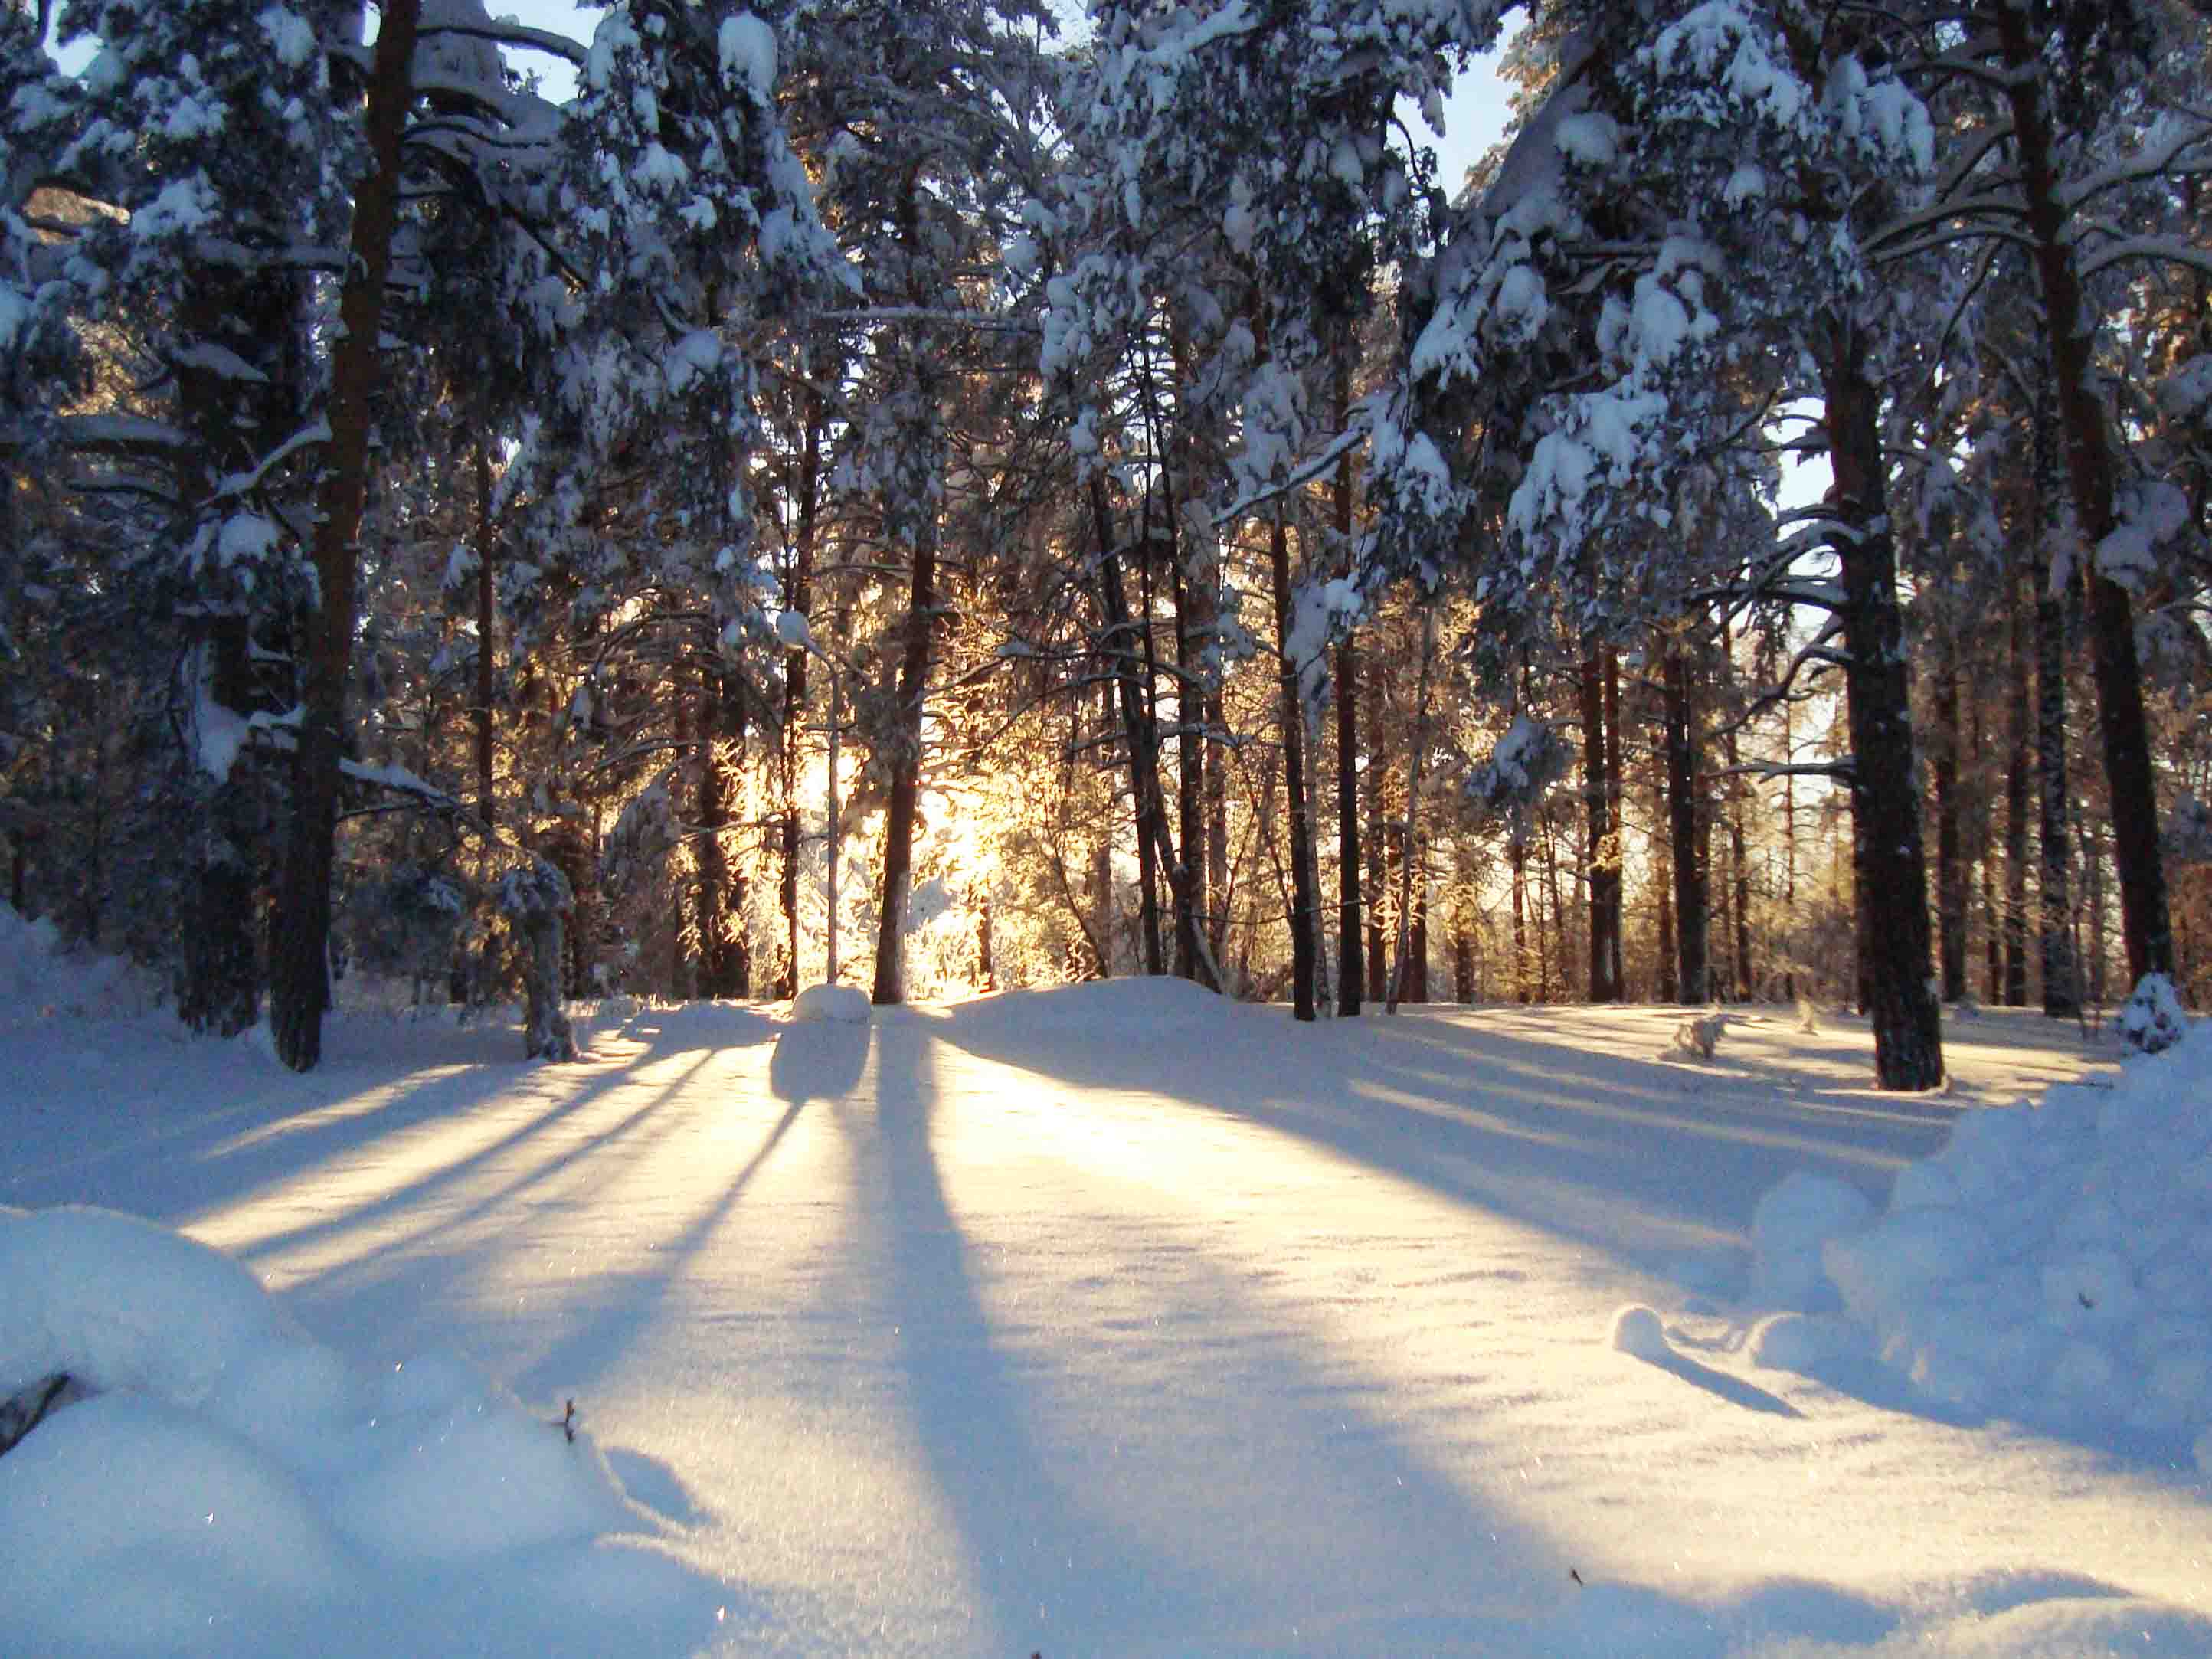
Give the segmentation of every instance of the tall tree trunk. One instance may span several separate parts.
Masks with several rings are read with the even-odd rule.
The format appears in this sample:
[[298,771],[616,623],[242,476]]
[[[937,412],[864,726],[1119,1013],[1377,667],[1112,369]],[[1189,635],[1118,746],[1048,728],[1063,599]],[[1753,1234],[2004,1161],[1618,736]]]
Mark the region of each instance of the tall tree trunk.
[[[1087,888],[1094,906],[1093,935],[1099,949],[1095,969],[1097,978],[1111,978],[1115,970],[1114,942],[1116,926],[1114,887],[1113,850],[1115,836],[1114,815],[1109,810],[1096,826]],[[1110,728],[1115,723],[1115,687],[1118,680],[1101,685],[1100,729]]]
[[1935,629],[1932,708],[1935,729],[1931,734],[1937,810],[1937,877],[1942,999],[1954,1004],[1966,998],[1966,886],[1961,842],[1962,819],[1960,786],[1960,708],[1956,618],[1945,613]]
[[1527,1006],[1532,1000],[1528,969],[1528,947],[1526,915],[1526,840],[1516,824],[1508,844],[1511,883],[1514,999],[1517,1004]]
[[[1217,676],[1210,665],[1210,645],[1218,629],[1218,557],[1212,541],[1188,534],[1179,501],[1190,495],[1188,483],[1179,491],[1176,481],[1195,471],[1194,445],[1187,429],[1179,426],[1175,447],[1177,465],[1164,475],[1168,489],[1168,518],[1173,548],[1174,600],[1176,617],[1176,708],[1180,733],[1176,839],[1181,869],[1173,890],[1176,904],[1177,974],[1220,988],[1219,948],[1208,935],[1213,896],[1206,836],[1206,768],[1211,730],[1206,705]],[[1178,384],[1188,379],[1189,347],[1178,329],[1171,338],[1171,360]],[[1161,419],[1155,398],[1149,410],[1155,422]]]
[[[1784,858],[1783,905],[1784,915],[1794,922],[1797,910],[1796,840],[1796,814],[1793,773],[1785,773],[1783,780],[1784,805],[1783,830]],[[1795,764],[1794,714],[1791,703],[1785,700],[1783,705],[1784,752],[1785,762]],[[1793,1003],[1801,993],[1794,969],[1784,975],[1783,995]],[[1794,962],[1797,952],[1793,942],[1790,958]]]
[[1095,530],[1103,547],[1097,571],[1102,609],[1106,618],[1130,760],[1139,858],[1141,917],[1146,974],[1159,975],[1165,971],[1154,876],[1156,867],[1165,872],[1176,899],[1178,923],[1188,919],[1193,925],[1187,939],[1197,966],[1199,981],[1218,989],[1221,982],[1216,959],[1201,944],[1195,933],[1194,910],[1187,892],[1188,873],[1176,853],[1159,776],[1158,726],[1142,696],[1137,670],[1137,653],[1128,641],[1139,625],[1130,617],[1103,477],[1095,474],[1089,487]]
[[1624,897],[1626,828],[1619,647],[1608,641],[1601,648],[1604,669],[1604,723],[1606,733],[1606,784],[1608,818],[1612,834],[1611,878],[1607,890],[1607,929],[1611,950],[1609,979],[1616,998],[1626,1000]]
[[2015,580],[2008,580],[2008,733],[2006,787],[2007,830],[2005,838],[2004,1006],[2016,1007],[2027,1005],[2028,942],[2027,881],[2031,780],[2029,673],[2027,617]]
[[699,728],[698,825],[701,854],[697,861],[701,922],[700,993],[708,999],[735,999],[750,995],[750,959],[744,919],[745,881],[742,869],[732,864],[724,841],[729,822],[729,809],[738,788],[732,750],[741,750],[747,721],[735,690],[711,665],[702,660]]
[[[944,471],[937,343],[923,325],[900,343],[914,418],[922,423],[927,447],[918,478],[908,467],[898,488],[903,496],[891,517],[899,532],[911,539],[908,608],[902,623],[895,725],[889,737],[888,775],[878,927],[871,1002],[877,1006],[903,1004],[906,998],[905,935],[912,881],[913,839],[919,792],[925,710],[937,605],[937,568],[941,523],[935,492]],[[919,165],[906,173],[898,204],[899,237],[911,272],[924,270]],[[933,303],[934,295],[917,290],[907,297],[918,308]]]
[[1674,872],[1674,921],[1676,951],[1676,999],[1682,1006],[1704,1006],[1709,996],[1707,955],[1709,919],[1705,874],[1698,852],[1700,808],[1697,724],[1687,651],[1680,642],[1670,639],[1663,648],[1662,690],[1672,862]]
[[[1737,1000],[1747,1000],[1753,997],[1754,986],[1752,935],[1749,916],[1750,878],[1742,785],[1739,776],[1732,787],[1729,821],[1729,839],[1731,869],[1731,918],[1734,932],[1735,954],[1734,970]],[[1732,770],[1740,764],[1740,749],[1735,728],[1731,723],[1727,739],[1727,758]]]
[[1822,367],[1828,435],[1835,477],[1835,517],[1845,529],[1833,542],[1844,591],[1846,696],[1852,741],[1851,784],[1855,884],[1861,917],[1862,969],[1874,1031],[1878,1087],[1893,1091],[1933,1089],[1943,1076],[1939,1005],[1929,984],[1930,933],[1918,790],[1917,787],[1893,538],[1890,532],[1876,391],[1868,374],[1857,325],[1839,319]]
[[2130,976],[2173,971],[2166,884],[2161,860],[2151,751],[2130,599],[2126,590],[2097,568],[2094,550],[2117,528],[2116,495],[2118,465],[2094,362],[2090,308],[2077,271],[2057,171],[2056,143],[2045,103],[2044,56],[2026,9],[2003,4],[1989,9],[2002,57],[2033,256],[2044,301],[2045,331],[2083,559],[2089,629]]
[[[1361,892],[1362,874],[1358,794],[1358,656],[1349,632],[1336,652],[1335,685],[1340,950],[1338,1013],[1352,1018],[1361,1014],[1365,979]],[[1339,465],[1332,487],[1333,526],[1338,557],[1348,574],[1351,569],[1353,498],[1352,459],[1348,453]],[[1337,349],[1335,392],[1340,428],[1349,421],[1352,342],[1348,337]]]
[[1613,817],[1613,798],[1607,730],[1605,672],[1607,653],[1593,636],[1584,653],[1580,685],[1589,902],[1588,995],[1592,1003],[1618,1002],[1623,994],[1618,980],[1620,865],[1618,830]]
[[1380,1003],[1387,1000],[1388,957],[1385,926],[1389,903],[1387,820],[1389,767],[1383,739],[1385,702],[1381,666],[1389,659],[1386,647],[1369,672],[1370,699],[1366,727],[1374,755],[1363,777],[1362,805],[1365,819],[1363,851],[1365,862],[1365,892],[1370,896],[1365,907],[1364,955],[1367,1001]]
[[2070,838],[2069,827],[2065,616],[2063,598],[2050,592],[2050,568],[2039,549],[2032,568],[2036,593],[2037,717],[2036,748],[2039,809],[2040,881],[2040,946],[2044,1012],[2051,1018],[2071,1018],[2079,1012],[2079,979],[2072,950],[2069,861]]
[[1291,585],[1286,526],[1279,507],[1271,529],[1269,551],[1274,615],[1279,657],[1279,699],[1289,821],[1292,889],[1291,927],[1293,963],[1293,1000],[1295,1018],[1310,1022],[1316,1018],[1316,990],[1318,970],[1317,897],[1312,885],[1311,830],[1304,760],[1304,714],[1298,665],[1291,656]]
[[[1212,960],[1218,964],[1225,960],[1230,927],[1231,902],[1227,773],[1228,757],[1220,745],[1208,742],[1203,750],[1206,775],[1206,811],[1205,855],[1209,899],[1208,946]],[[1218,682],[1210,688],[1204,702],[1208,732],[1224,732],[1226,720]],[[1224,978],[1222,988],[1225,993],[1230,988]],[[1218,570],[1209,580],[1218,582]]]
[[483,831],[489,859],[490,837],[495,827],[495,527],[492,514],[493,482],[489,452],[480,437],[475,447],[477,651],[476,664],[474,729],[477,817]]
[[[799,805],[801,738],[808,692],[810,655],[803,647],[786,652],[781,746],[782,807],[779,832],[779,909],[783,927],[782,956],[774,993],[779,999],[795,997],[799,988],[800,915],[799,890],[804,841]],[[787,607],[803,616],[810,614],[813,592],[823,417],[821,395],[810,386],[805,395],[805,430],[799,470],[796,521]]]
[[1680,964],[1674,906],[1674,881],[1670,836],[1657,838],[1656,856],[1656,951],[1658,1001],[1663,1004],[1680,1001]]
[[328,951],[336,816],[344,724],[344,702],[356,617],[357,540],[367,494],[372,398],[379,376],[378,343],[398,193],[400,142],[411,96],[410,70],[421,0],[386,0],[373,60],[365,121],[373,167],[356,193],[349,275],[340,298],[341,335],[332,349],[329,444],[313,550],[319,599],[311,624],[303,718],[297,732],[292,819],[277,900],[271,993],[271,1025],[278,1057],[290,1069],[305,1072],[319,1063],[321,1018],[329,1003]]

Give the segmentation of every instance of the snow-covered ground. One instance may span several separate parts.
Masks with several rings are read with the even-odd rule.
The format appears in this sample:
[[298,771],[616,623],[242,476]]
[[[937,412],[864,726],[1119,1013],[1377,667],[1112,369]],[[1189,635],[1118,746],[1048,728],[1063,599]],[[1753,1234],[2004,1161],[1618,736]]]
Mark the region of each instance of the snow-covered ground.
[[[113,988],[92,997],[0,913],[0,973],[16,975],[0,1024],[0,1202],[37,1213],[0,1218],[0,1372],[71,1364],[104,1392],[58,1411],[0,1463],[0,1651],[963,1654],[2212,1655],[2212,1482],[2193,1455],[2212,1341],[2212,1041],[2118,1068],[2071,1027],[1998,1012],[1947,1026],[1953,1089],[1934,1099],[1876,1095],[1862,1024],[1740,1015],[1709,1063],[1680,1056],[1662,1010],[1426,1010],[1310,1028],[1165,981],[1127,981],[828,1021],[727,1006],[600,1010],[580,1065],[522,1067],[517,1033],[363,1017],[333,1023],[323,1071],[295,1079],[251,1047],[186,1041]],[[53,1206],[125,1211],[167,1232]],[[2014,1103],[2087,1077],[2039,1112]]]

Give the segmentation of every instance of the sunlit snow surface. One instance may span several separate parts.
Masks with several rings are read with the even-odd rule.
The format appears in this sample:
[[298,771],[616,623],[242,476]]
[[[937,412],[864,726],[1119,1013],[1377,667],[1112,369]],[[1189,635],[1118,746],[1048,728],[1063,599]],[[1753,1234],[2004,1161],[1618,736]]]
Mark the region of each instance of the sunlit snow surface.
[[[295,1079],[248,1048],[177,1040],[159,1019],[98,1021],[20,1000],[7,1020],[0,1201],[99,1204],[183,1228],[266,1281],[301,1374],[263,1382],[269,1437],[292,1437],[298,1490],[264,1493],[260,1547],[210,1555],[236,1589],[218,1608],[173,1550],[106,1559],[98,1582],[21,1569],[52,1545],[0,1532],[0,1651],[43,1650],[25,1632],[94,1628],[101,1595],[161,1636],[117,1650],[542,1652],[845,1654],[2212,1655],[2212,1515],[2205,1476],[2159,1439],[1964,1410],[1871,1361],[1798,1371],[1755,1364],[1751,1224],[1759,1198],[1796,1170],[1847,1182],[1881,1212],[1899,1167],[1936,1151],[1961,1109],[2035,1095],[2112,1054],[2034,1017],[1994,1014],[1947,1028],[1954,1092],[1931,1100],[1874,1094],[1863,1027],[1741,1016],[1711,1063],[1671,1059],[1664,1011],[1425,1010],[1308,1029],[1170,983],[1127,981],[830,1024],[727,1006],[603,1012],[581,1065],[521,1067],[517,1034],[358,1018],[336,1024],[322,1073]],[[103,1481],[167,1515],[202,1468],[249,1491],[222,1424],[119,1391],[64,1410],[0,1462],[0,1504],[70,1448],[72,1414],[106,1461],[53,1478],[64,1508],[103,1504]],[[465,1448],[420,1437],[438,1508],[355,1504],[322,1474],[392,1362],[428,1352],[426,1413],[481,1399],[500,1426]],[[501,1491],[572,1449],[544,1419],[570,1398],[627,1507],[561,1496],[501,1510]],[[501,1552],[500,1529],[577,1502],[586,1517],[562,1542]],[[1662,1340],[1613,1346],[1615,1314],[1650,1308]]]

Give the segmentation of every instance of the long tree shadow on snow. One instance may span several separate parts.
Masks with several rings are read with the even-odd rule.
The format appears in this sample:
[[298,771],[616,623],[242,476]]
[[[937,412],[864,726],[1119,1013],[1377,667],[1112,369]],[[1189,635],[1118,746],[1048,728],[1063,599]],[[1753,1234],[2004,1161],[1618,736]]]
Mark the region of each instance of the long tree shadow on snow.
[[1474,1206],[1594,1247],[1651,1272],[1742,1277],[1745,1237],[1757,1199],[1795,1169],[1807,1168],[1850,1182],[1881,1202],[1898,1168],[1938,1149],[1961,1108],[1917,1096],[1883,1101],[1791,1093],[1756,1079],[1727,1081],[1630,1055],[1591,1054],[1504,1032],[1478,1013],[1437,1010],[1300,1029],[1280,1009],[1231,1005],[1192,991],[1192,1017],[1150,1024],[1062,1021],[1040,1042],[1018,998],[963,1005],[936,1024],[944,1038],[973,1052],[1075,1086],[1143,1091],[1285,1133]]
[[[1008,1650],[1053,1652],[1067,1639],[1111,1640],[1115,1652],[1185,1652],[1218,1616],[1227,1563],[1170,1548],[1143,1516],[1174,1511],[1177,1481],[1273,1484],[1273,1474],[1218,1462],[1348,1459],[1368,1484],[1437,1521],[1424,1547],[1464,1548],[1466,1565],[1522,1560],[1547,1583],[1565,1570],[1524,1539],[1500,1551],[1501,1517],[1477,1513],[1463,1493],[1399,1443],[1395,1428],[1362,1411],[1363,1380],[1316,1370],[1302,1389],[1293,1375],[1311,1363],[1293,1335],[1247,1334],[1237,1363],[1252,1370],[1252,1387],[1216,1395],[1219,1307],[1237,1293],[1223,1279],[1204,1309],[1164,1310],[1186,1334],[1167,1359],[1174,1381],[1137,1389],[1111,1371],[1133,1339],[1127,1325],[1086,1310],[1079,1282],[1050,1309],[1047,1346],[1021,1354],[999,1341],[979,1288],[977,1255],[955,1214],[932,1136],[942,1109],[927,1056],[942,1024],[902,1012],[879,1018],[876,1035],[874,1118],[853,1126],[860,1213],[879,1217],[884,1314],[896,1322],[918,1440],[962,1534],[969,1565],[994,1617],[990,1637]],[[1127,1433],[1147,1445],[1162,1491],[1120,1489],[1129,1473],[1103,1441],[1121,1431],[1090,1419],[1101,1397],[1132,1399]],[[1054,1429],[1055,1391],[1073,1391],[1084,1403],[1081,1430]],[[1291,1615],[1280,1627],[1230,1638],[1237,1651],[1279,1647]],[[1328,1540],[1315,1547],[1347,1549],[1340,1528],[1316,1527]],[[1161,1455],[1164,1441],[1192,1454],[1188,1462]],[[1191,1503],[1223,1501],[1211,1487]],[[1163,1416],[1178,1416],[1179,1431],[1162,1428]]]

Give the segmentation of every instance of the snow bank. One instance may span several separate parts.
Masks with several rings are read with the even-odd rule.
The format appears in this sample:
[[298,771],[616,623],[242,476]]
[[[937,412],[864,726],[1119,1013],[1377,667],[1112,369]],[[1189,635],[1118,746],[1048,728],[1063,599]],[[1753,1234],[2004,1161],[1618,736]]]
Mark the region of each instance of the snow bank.
[[1102,1033],[1134,1030],[1154,1034],[1221,1022],[1243,1012],[1239,1006],[1188,980],[1165,975],[1129,975],[1042,990],[1012,991],[980,997],[957,1006],[951,1012],[955,1021],[982,1029],[996,1028],[1001,1022],[1028,1033],[1060,1032]]
[[1975,1109],[1960,1118],[1943,1151],[1899,1172],[1885,1214],[1860,1215],[1852,1190],[1809,1175],[1795,1175],[1764,1199],[1753,1223],[1755,1302],[1817,1314],[1838,1297],[1847,1320],[1782,1316],[1756,1328],[1752,1351],[1759,1363],[1808,1370],[1849,1349],[1850,1334],[1941,1404],[2052,1427],[2099,1442],[2183,1452],[2212,1474],[2212,1044],[2201,1038],[2130,1062],[2118,1077],[2052,1088],[2039,1106]]
[[52,924],[46,920],[27,921],[4,902],[0,902],[0,1006],[20,1016],[50,1017],[58,1014],[94,1018],[130,1017],[146,1012],[158,1001],[158,990],[148,976],[116,957],[64,950]]
[[11,1583],[39,1590],[0,1599],[0,1651],[294,1653],[430,1652],[465,1628],[472,1652],[612,1652],[647,1630],[655,1643],[695,1641],[713,1628],[713,1588],[659,1556],[614,1543],[635,1516],[590,1439],[532,1413],[460,1361],[441,1358],[398,1365],[380,1378],[359,1373],[277,1310],[247,1270],[212,1249],[145,1222],[104,1210],[71,1207],[38,1212],[0,1209],[0,1399],[65,1372],[91,1394],[54,1411],[0,1460],[0,1522]]

